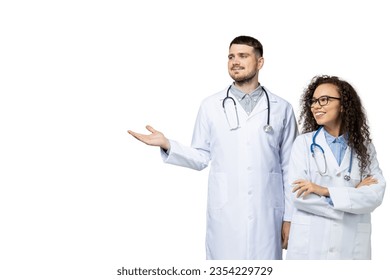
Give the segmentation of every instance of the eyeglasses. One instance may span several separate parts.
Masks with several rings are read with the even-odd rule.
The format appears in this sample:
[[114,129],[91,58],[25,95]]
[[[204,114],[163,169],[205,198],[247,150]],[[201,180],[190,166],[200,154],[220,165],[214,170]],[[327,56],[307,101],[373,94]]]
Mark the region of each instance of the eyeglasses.
[[328,104],[329,100],[332,99],[341,100],[341,98],[334,97],[328,96],[320,96],[322,97],[309,99],[308,98],[307,103],[310,107],[313,107],[317,101],[320,106],[324,106]]

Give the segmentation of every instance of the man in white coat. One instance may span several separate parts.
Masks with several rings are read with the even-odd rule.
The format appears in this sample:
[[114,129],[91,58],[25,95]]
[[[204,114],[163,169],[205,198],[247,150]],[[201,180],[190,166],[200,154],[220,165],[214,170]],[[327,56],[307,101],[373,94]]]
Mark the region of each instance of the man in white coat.
[[195,125],[191,147],[186,146],[167,138],[162,133],[149,126],[145,127],[152,133],[148,135],[127,131],[137,139],[149,145],[161,147],[161,152],[164,162],[198,170],[204,169],[211,163],[208,184],[208,198],[206,248],[206,259],[265,259],[269,260],[282,259],[282,249],[287,247],[291,215],[291,194],[287,185],[287,168],[291,148],[297,133],[297,125],[292,106],[285,100],[273,94],[259,83],[258,76],[264,62],[262,45],[257,39],[247,36],[238,36],[229,45],[228,64],[228,71],[234,81],[232,85],[204,100],[200,107]]

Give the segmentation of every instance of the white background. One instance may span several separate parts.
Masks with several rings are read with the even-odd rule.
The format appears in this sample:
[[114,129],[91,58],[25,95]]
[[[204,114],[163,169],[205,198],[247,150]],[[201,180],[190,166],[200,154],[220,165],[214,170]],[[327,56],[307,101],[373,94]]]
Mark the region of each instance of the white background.
[[[231,81],[227,71],[228,44],[238,35],[249,35],[257,38],[263,43],[265,64],[260,73],[260,83],[292,103],[298,116],[298,101],[305,87],[314,75],[323,74],[337,75],[349,81],[358,91],[366,108],[379,161],[386,178],[390,172],[385,133],[388,128],[388,68],[390,64],[388,32],[390,23],[386,1],[311,1],[307,0],[239,1],[157,1],[86,1],[16,1],[0,2],[0,258],[0,279],[117,279],[116,270],[122,267],[158,267],[207,268],[213,265],[274,265],[273,280],[292,276],[307,279],[314,273],[318,279],[341,276],[355,276],[370,277],[385,264],[389,251],[387,217],[390,202],[386,196],[382,205],[372,214],[373,233],[372,237],[373,261],[357,262],[206,262],[204,245],[208,170],[199,172],[162,163],[158,148],[144,145],[127,134],[128,129],[146,133],[145,125],[150,124],[170,138],[189,145],[198,107],[202,99],[226,87]],[[388,275],[381,273],[375,279],[385,279]]]

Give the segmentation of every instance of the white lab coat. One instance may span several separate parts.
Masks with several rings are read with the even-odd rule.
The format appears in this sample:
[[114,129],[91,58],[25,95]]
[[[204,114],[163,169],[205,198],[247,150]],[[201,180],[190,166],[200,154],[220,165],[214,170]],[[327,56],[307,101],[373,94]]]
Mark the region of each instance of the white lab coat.
[[[222,101],[226,95],[226,89],[205,99],[200,107],[194,129],[191,147],[184,146],[175,141],[170,140],[171,147],[168,155],[162,152],[165,162],[198,170],[206,168],[211,160],[208,184],[206,254],[207,259],[282,259],[281,236],[281,228],[283,217],[290,221],[291,211],[286,211],[287,206],[291,210],[290,190],[284,187],[287,177],[286,171],[291,148],[297,133],[297,128],[292,106],[280,97],[274,95],[268,91],[270,102],[270,123],[275,131],[269,135],[262,129],[267,122],[267,98],[263,95],[249,116],[236,99],[240,128],[236,130],[230,130],[222,105]],[[227,115],[235,120],[234,107],[230,104],[227,109]],[[289,199],[286,203],[285,197]],[[288,193],[287,197],[284,192]]]
[[[326,174],[321,176],[318,171],[315,161],[311,154],[310,149],[314,132],[304,134],[297,137],[291,152],[291,159],[289,167],[289,180],[290,184],[297,179],[305,179],[322,186],[328,187],[333,207],[325,197],[310,193],[306,198],[296,198],[296,194],[292,194],[294,207],[288,247],[286,259],[371,259],[371,212],[382,203],[386,184],[379,167],[374,146],[370,143],[369,150],[371,161],[370,172],[362,175],[371,174],[378,180],[377,184],[358,188],[354,188],[361,180],[357,158],[355,152],[353,156],[350,182],[343,179],[349,171],[351,149],[348,147],[340,166],[339,166],[326,140],[323,128],[316,138],[316,142],[324,149],[328,170]],[[323,173],[324,162],[321,151],[315,156]]]

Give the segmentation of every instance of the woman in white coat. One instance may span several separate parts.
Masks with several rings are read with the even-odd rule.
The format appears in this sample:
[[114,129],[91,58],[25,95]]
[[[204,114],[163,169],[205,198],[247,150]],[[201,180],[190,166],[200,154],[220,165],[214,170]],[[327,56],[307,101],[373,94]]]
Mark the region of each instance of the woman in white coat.
[[[162,147],[162,155],[165,162],[201,171],[211,163],[208,184],[208,197],[206,247],[206,259],[282,259],[282,247],[286,247],[291,211],[290,190],[286,186],[288,161],[292,145],[297,133],[296,119],[290,104],[261,86],[258,81],[258,73],[263,65],[263,49],[259,41],[249,36],[239,36],[232,41],[229,48],[228,63],[229,73],[234,82],[231,86],[205,99],[201,104],[195,125],[191,147],[183,145],[173,140],[169,140],[160,132],[149,126],[146,127],[152,134],[146,135],[129,131],[129,133],[145,144]],[[263,129],[268,122],[272,129]],[[282,235],[285,242],[282,246]]]
[[319,76],[314,77],[301,98],[301,112],[299,121],[303,124],[303,134],[296,138],[291,154],[289,180],[292,186],[294,208],[293,213],[287,255],[287,259],[371,259],[371,212],[382,203],[386,184],[377,160],[375,149],[371,140],[365,113],[359,97],[354,88],[347,82],[333,76]]

